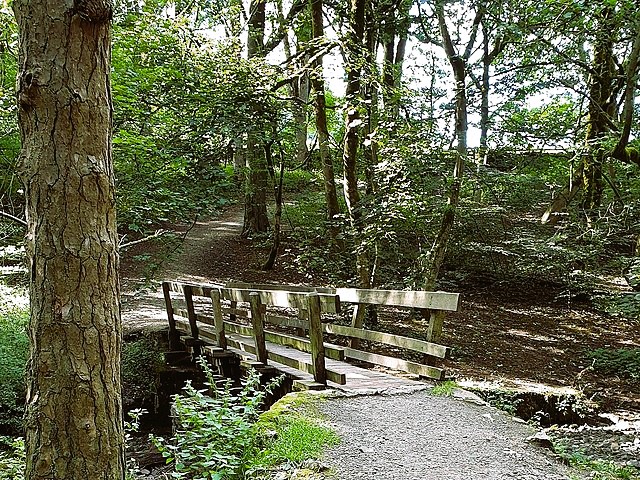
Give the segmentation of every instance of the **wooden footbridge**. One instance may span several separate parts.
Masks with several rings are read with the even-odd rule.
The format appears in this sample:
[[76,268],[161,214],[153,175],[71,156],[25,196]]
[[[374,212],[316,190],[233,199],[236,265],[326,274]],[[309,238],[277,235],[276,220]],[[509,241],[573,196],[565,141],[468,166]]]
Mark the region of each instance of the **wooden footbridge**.
[[[170,349],[175,352],[189,352],[193,360],[202,354],[214,363],[231,356],[260,371],[276,369],[289,377],[295,389],[320,389],[330,387],[348,391],[381,391],[412,388],[417,382],[375,369],[366,369],[353,365],[354,361],[428,378],[443,379],[446,371],[437,364],[449,354],[449,347],[439,344],[446,313],[458,309],[459,294],[441,292],[318,288],[283,285],[250,284],[231,282],[224,285],[206,285],[171,282],[164,282],[162,286],[167,309]],[[375,305],[379,308],[411,309],[425,320],[426,332],[424,340],[362,328],[366,305]],[[349,326],[340,324],[340,313],[348,305],[354,306]],[[389,354],[372,353],[372,346]]]

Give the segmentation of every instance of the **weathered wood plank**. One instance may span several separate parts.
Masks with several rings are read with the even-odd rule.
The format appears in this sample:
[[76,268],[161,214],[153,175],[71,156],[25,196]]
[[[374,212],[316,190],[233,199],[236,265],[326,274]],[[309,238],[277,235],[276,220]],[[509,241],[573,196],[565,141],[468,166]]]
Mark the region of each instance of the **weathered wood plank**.
[[329,294],[335,294],[335,288],[314,287],[297,285],[277,284],[254,283],[238,282],[227,282],[225,285],[226,288],[234,288],[254,291],[259,290],[272,290],[277,291],[300,292],[306,293],[315,292]]
[[266,322],[269,323],[280,326],[289,327],[293,327],[301,329],[308,329],[309,327],[308,320],[304,319],[294,319],[289,317],[285,317],[276,315],[267,314],[265,317]]
[[440,380],[444,378],[445,372],[443,369],[424,365],[378,354],[371,353],[353,349],[346,347],[345,350],[346,357],[367,362],[410,373]]
[[[249,302],[249,297],[250,293],[258,293],[262,304],[269,306],[275,306],[287,308],[306,308],[306,294],[284,291],[278,291],[256,290],[252,291],[240,289],[230,289],[226,288],[221,290],[222,297],[227,300],[239,302]],[[339,313],[340,305],[338,295],[320,294],[321,311],[328,313]]]
[[327,333],[345,336],[382,343],[411,350],[441,358],[446,358],[450,352],[450,348],[448,347],[425,341],[408,337],[380,332],[332,324],[323,324],[323,330]]
[[451,311],[458,311],[459,294],[455,293],[419,291],[379,290],[374,290],[347,288],[337,288],[336,293],[340,298],[341,302],[365,304],[372,304],[418,308]]
[[216,289],[211,291],[210,296],[214,313],[214,324],[216,331],[217,342],[218,346],[224,349],[226,348],[226,340],[225,329],[222,311],[221,306],[221,302],[220,291]]
[[191,332],[191,336],[196,339],[197,339],[199,335],[195,310],[193,301],[192,286],[190,285],[184,285],[183,292],[187,308],[187,317],[189,321]]
[[234,308],[222,307],[221,310],[223,314],[238,316],[246,318],[250,318],[250,313],[248,309]]
[[[313,374],[313,367],[311,363],[295,358],[271,351],[268,351],[268,358],[273,361],[280,363],[307,373]],[[244,340],[241,337],[229,335],[228,338],[228,344],[237,349],[246,351],[255,354],[255,346],[251,343]],[[335,383],[342,385],[346,384],[346,375],[329,369],[326,370],[327,379]]]
[[[265,339],[269,342],[279,345],[291,347],[307,353],[311,353],[311,343],[309,339],[299,337],[278,332],[271,331],[264,329]],[[345,357],[343,348],[339,346],[326,343],[324,345],[325,351],[325,355],[329,358],[340,361],[343,361]],[[251,327],[231,322],[225,322],[226,330],[230,332],[252,337],[253,332]]]
[[314,379],[318,383],[326,384],[327,376],[325,366],[325,355],[321,317],[321,309],[319,295],[314,292],[307,295],[308,300],[309,330]]
[[265,342],[264,327],[264,318],[263,314],[260,294],[256,292],[251,292],[249,296],[251,308],[251,319],[253,332],[253,336],[255,343],[257,360],[267,365],[267,351]]
[[180,348],[180,344],[179,335],[176,329],[176,323],[174,317],[172,302],[170,293],[171,289],[169,282],[163,282],[162,287],[165,303],[169,326],[169,346],[170,350],[175,351]]

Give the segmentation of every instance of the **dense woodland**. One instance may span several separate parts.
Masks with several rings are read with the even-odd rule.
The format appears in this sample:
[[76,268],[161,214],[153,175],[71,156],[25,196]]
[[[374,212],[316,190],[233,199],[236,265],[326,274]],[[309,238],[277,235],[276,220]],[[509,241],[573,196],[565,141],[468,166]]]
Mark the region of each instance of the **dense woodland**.
[[[633,0],[584,0],[496,2],[489,0],[312,0],[274,1],[250,0],[137,1],[115,0],[112,14],[80,13],[81,20],[101,25],[113,17],[94,45],[103,57],[111,34],[110,71],[106,61],[104,98],[112,99],[97,117],[65,107],[86,101],[97,89],[68,88],[48,112],[69,112],[68,145],[80,138],[105,140],[107,174],[112,152],[115,192],[101,184],[78,201],[116,198],[117,235],[95,236],[123,253],[128,243],[140,241],[154,252],[173,251],[183,229],[233,203],[244,205],[243,238],[267,248],[258,268],[270,270],[284,265],[337,286],[463,291],[470,285],[551,287],[568,302],[585,300],[617,322],[637,324],[640,313],[640,169],[638,85],[640,46],[640,10]],[[49,163],[38,163],[37,152],[55,152],[59,139],[29,144],[50,119],[35,114],[43,99],[38,92],[42,72],[28,62],[34,45],[49,43],[27,28],[32,8],[24,1],[4,2],[0,8],[0,250],[3,266],[22,261],[23,237],[27,234],[27,255],[44,251],[38,242],[65,236],[64,227],[38,237],[34,234],[74,201],[60,194]],[[52,56],[51,66],[64,81],[74,78]],[[33,311],[46,316],[47,295],[41,294]],[[110,233],[114,215],[105,205],[103,230]],[[117,317],[112,297],[103,303],[106,317]],[[85,247],[72,241],[67,253],[80,255]],[[33,262],[32,283],[44,267]],[[117,352],[118,327],[114,327],[112,353]],[[7,279],[7,283],[25,283],[24,275]],[[109,260],[108,277],[112,278],[114,261]],[[121,426],[113,424],[114,435],[121,435]],[[49,208],[52,218],[38,217]],[[88,59],[78,53],[78,66]]]

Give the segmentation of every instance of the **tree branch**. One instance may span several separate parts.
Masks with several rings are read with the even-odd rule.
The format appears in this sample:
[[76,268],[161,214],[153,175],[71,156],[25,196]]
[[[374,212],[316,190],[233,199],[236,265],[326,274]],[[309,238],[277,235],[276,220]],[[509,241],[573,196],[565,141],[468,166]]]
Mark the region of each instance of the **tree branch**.
[[23,226],[23,227],[27,227],[28,226],[27,221],[18,217],[16,217],[8,213],[1,210],[0,211],[0,217],[2,217],[10,220]]
[[[128,247],[148,241],[152,239],[157,238],[167,233],[169,231],[160,229],[161,230],[158,230],[153,234],[143,238],[133,241],[125,243],[120,243],[118,248],[121,250]],[[123,236],[122,241],[124,238]]]

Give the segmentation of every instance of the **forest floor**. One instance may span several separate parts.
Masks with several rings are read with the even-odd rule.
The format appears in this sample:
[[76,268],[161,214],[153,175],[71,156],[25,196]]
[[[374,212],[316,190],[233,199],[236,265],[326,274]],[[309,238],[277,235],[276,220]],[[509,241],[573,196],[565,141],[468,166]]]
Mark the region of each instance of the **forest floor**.
[[[569,302],[560,286],[540,284],[486,283],[480,281],[460,283],[461,305],[459,311],[447,316],[441,343],[453,347],[453,357],[444,364],[449,376],[465,387],[495,390],[514,388],[519,390],[545,392],[568,388],[581,393],[587,401],[594,401],[615,425],[555,427],[551,433],[571,440],[570,451],[640,466],[640,384],[616,376],[602,374],[593,369],[588,353],[599,348],[640,347],[640,330],[637,323],[616,321],[598,312],[587,302]],[[237,206],[230,208],[217,219],[195,223],[188,232],[181,247],[162,265],[155,264],[147,243],[133,246],[122,259],[123,320],[127,329],[164,327],[166,321],[160,292],[142,277],[152,271],[154,280],[170,279],[212,283],[232,280],[258,283],[280,283],[325,286],[328,280],[298,269],[287,245],[272,271],[262,271],[259,266],[267,257],[269,246],[240,237],[243,210]],[[378,328],[393,332],[399,329],[419,330],[423,325],[411,317],[380,317]]]

